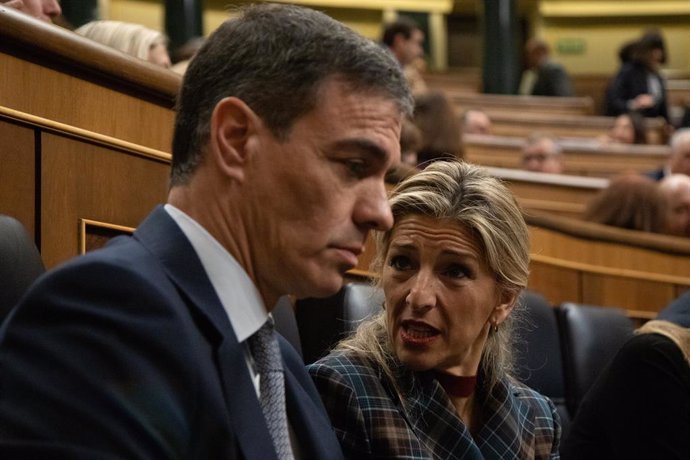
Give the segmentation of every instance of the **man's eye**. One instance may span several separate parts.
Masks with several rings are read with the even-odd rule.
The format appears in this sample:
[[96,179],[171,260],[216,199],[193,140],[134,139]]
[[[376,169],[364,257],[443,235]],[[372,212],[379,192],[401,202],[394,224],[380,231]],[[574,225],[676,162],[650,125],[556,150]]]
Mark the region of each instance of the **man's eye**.
[[401,255],[397,255],[390,258],[389,261],[389,265],[394,269],[400,271],[410,269],[411,265],[409,258]]
[[366,167],[367,167],[366,163],[362,160],[356,159],[358,160],[347,160],[345,163],[350,173],[354,176],[358,177],[362,177],[366,172]]

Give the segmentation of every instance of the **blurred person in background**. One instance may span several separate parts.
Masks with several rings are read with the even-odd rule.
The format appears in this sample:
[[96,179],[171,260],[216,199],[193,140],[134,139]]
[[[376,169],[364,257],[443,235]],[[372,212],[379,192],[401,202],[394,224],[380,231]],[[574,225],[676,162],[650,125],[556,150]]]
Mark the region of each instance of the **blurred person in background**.
[[659,31],[650,31],[645,34],[634,46],[630,52],[630,62],[624,64],[614,79],[608,90],[606,97],[606,114],[610,116],[616,116],[629,111],[639,111],[644,117],[663,117],[668,121],[667,101],[665,81],[659,72],[662,64],[666,63],[667,57],[664,39]]
[[427,91],[427,86],[423,79],[422,74],[426,64],[424,58],[424,50],[423,45],[425,37],[423,32],[414,20],[405,16],[399,16],[398,19],[385,25],[382,38],[382,42],[395,57],[402,67],[410,89],[413,94],[420,94]]
[[525,70],[523,73],[519,89],[519,94],[523,95],[568,97],[573,95],[572,86],[569,76],[561,64],[553,62],[550,58],[550,50],[548,45],[544,40],[537,38],[530,38],[525,45]]
[[627,112],[616,117],[614,124],[607,135],[602,138],[601,141],[607,143],[634,144],[646,144],[646,133],[644,123],[644,117],[637,112]]
[[666,229],[667,202],[657,183],[646,177],[636,174],[627,174],[612,179],[608,187],[600,192],[589,202],[583,220],[626,229],[658,233],[664,233]]
[[45,22],[52,23],[54,19],[61,15],[61,8],[58,0],[0,0],[0,4],[8,7],[16,9]]
[[554,138],[547,134],[541,133],[534,133],[527,139],[522,151],[522,156],[521,158],[522,168],[528,171],[549,173],[554,174],[561,174],[564,168],[561,148]]
[[92,21],[74,30],[77,34],[135,57],[165,68],[171,68],[171,63],[167,48],[168,39],[164,34],[138,24],[115,21]]
[[479,134],[486,135],[491,133],[492,124],[490,118],[484,111],[475,109],[470,109],[464,112],[462,130],[463,134]]

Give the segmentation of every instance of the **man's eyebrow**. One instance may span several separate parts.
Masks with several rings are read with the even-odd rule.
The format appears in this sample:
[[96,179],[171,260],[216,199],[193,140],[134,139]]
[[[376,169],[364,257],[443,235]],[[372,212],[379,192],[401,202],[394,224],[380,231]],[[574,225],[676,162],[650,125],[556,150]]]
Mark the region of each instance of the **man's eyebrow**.
[[351,138],[349,139],[344,139],[337,141],[334,145],[335,149],[340,150],[356,151],[367,155],[373,157],[377,160],[382,161],[386,160],[388,156],[388,152],[379,145],[369,140],[360,138]]

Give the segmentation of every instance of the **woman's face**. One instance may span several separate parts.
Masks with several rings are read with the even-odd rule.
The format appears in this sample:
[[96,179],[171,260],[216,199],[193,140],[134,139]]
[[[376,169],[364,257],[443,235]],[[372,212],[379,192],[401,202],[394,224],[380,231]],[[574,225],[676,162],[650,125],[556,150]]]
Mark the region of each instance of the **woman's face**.
[[389,336],[397,357],[412,370],[421,371],[433,369],[457,375],[476,376],[480,360],[491,326],[502,322],[512,310],[515,294],[501,294],[494,275],[483,259],[481,246],[467,229],[452,222],[418,215],[411,215],[400,220],[393,229],[382,276]]
[[614,124],[612,128],[611,136],[615,142],[626,144],[634,144],[634,130],[632,122],[629,116],[625,115],[621,115],[616,118]]

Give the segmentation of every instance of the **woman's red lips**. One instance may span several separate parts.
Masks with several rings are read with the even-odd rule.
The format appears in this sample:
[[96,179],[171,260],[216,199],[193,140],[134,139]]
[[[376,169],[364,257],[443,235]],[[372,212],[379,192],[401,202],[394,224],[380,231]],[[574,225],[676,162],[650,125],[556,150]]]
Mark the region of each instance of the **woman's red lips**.
[[400,335],[403,342],[410,345],[417,346],[427,345],[436,339],[440,335],[440,331],[432,326],[424,322],[412,320],[405,320],[401,322]]

